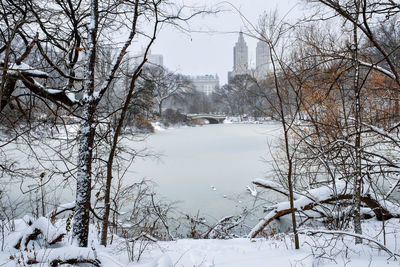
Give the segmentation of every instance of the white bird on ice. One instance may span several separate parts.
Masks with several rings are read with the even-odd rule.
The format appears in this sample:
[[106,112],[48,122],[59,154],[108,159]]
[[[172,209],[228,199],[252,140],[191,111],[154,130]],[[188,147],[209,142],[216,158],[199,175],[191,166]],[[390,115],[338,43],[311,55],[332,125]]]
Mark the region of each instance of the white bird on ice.
[[252,196],[256,197],[258,193],[255,186],[254,185],[252,189],[250,186],[247,186],[246,189],[250,192]]

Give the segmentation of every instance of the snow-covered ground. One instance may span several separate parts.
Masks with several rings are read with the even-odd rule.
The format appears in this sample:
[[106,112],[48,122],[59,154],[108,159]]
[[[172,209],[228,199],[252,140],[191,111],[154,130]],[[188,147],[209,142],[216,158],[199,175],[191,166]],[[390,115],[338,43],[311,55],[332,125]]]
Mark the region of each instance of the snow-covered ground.
[[[283,234],[278,234],[268,238],[249,239],[243,238],[224,240],[209,239],[201,240],[182,239],[177,241],[161,242],[144,241],[144,244],[137,241],[132,255],[137,258],[140,248],[145,247],[138,262],[129,261],[127,243],[123,238],[115,237],[112,245],[105,248],[98,244],[96,227],[91,226],[90,247],[82,249],[69,245],[70,235],[66,234],[63,240],[51,245],[45,245],[65,230],[65,221],[58,221],[53,225],[49,225],[43,217],[35,221],[29,227],[27,223],[29,219],[25,216],[24,220],[15,220],[15,232],[5,232],[3,249],[0,253],[0,266],[50,266],[48,262],[60,259],[76,258],[81,259],[89,259],[95,262],[99,260],[102,266],[111,267],[115,266],[162,267],[182,266],[187,267],[225,267],[272,266],[276,267],[307,266],[311,267],[322,266],[335,266],[358,267],[373,266],[377,267],[386,266],[400,266],[400,260],[398,238],[400,234],[399,219],[393,219],[385,222],[386,241],[383,238],[382,223],[373,219],[363,223],[364,236],[377,243],[364,240],[364,245],[355,245],[353,237],[327,234],[310,236],[301,233],[300,238],[301,247],[298,251],[294,249],[291,235]],[[25,243],[27,235],[36,227],[45,234],[39,235],[36,240]],[[23,236],[20,249],[14,248],[16,242]],[[385,247],[379,248],[378,243]],[[312,229],[307,230],[316,231]]]
[[[143,262],[148,261],[150,263],[138,265],[150,267],[155,265],[150,259],[159,258],[167,258],[171,264],[165,266],[223,266],[227,267],[258,266],[291,266],[300,261],[306,264],[306,266],[310,266],[310,259],[306,250],[295,251],[291,248],[286,248],[284,243],[278,240],[269,240],[259,239],[255,240],[243,239],[219,240],[190,240],[186,239],[173,242],[161,242],[155,246],[148,252],[144,256]],[[291,247],[291,243],[286,245]]]
[[[269,266],[278,267],[307,266],[311,267],[320,266],[335,266],[360,267],[373,266],[377,267],[386,266],[400,266],[400,257],[396,260],[374,244],[370,244],[366,241],[361,245],[354,245],[354,238],[341,236],[333,238],[331,235],[313,236],[300,235],[301,248],[295,251],[291,236],[282,234],[266,239],[246,239],[214,240],[180,240],[172,242],[160,242],[151,246],[143,255],[139,266],[147,267],[182,266],[188,267],[197,266],[207,267],[211,266],[220,267],[226,267]],[[386,229],[386,245],[393,253],[400,253],[400,248],[397,240],[400,233],[399,220],[395,219],[385,223]],[[373,220],[363,225],[365,235],[383,243],[382,222]]]

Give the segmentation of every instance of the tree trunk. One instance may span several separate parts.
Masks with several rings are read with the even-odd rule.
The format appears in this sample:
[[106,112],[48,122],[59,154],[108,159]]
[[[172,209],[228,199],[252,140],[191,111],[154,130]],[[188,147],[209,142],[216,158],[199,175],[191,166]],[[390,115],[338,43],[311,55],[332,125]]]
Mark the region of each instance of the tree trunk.
[[[355,207],[354,212],[354,229],[355,233],[360,235],[362,234],[361,221],[361,204],[362,178],[361,145],[361,127],[362,123],[361,118],[361,95],[360,97],[361,90],[359,82],[360,76],[359,70],[358,53],[358,41],[357,24],[353,22],[353,47],[354,77],[354,86],[355,108],[355,129],[356,133],[355,148],[355,166],[354,189],[354,203]],[[355,22],[358,22],[358,16],[360,8],[360,2],[355,0]],[[354,243],[358,244],[362,243],[362,238],[356,238]]]
[[93,124],[94,120],[94,102],[89,102],[84,106],[83,120],[80,127],[80,135],[79,158],[77,179],[76,202],[73,224],[73,244],[82,247],[87,247],[88,243],[89,221],[89,216],[91,193],[91,177],[92,155],[95,128]]
[[295,244],[295,248],[299,250],[299,240],[297,230],[296,228],[297,226],[295,214],[296,209],[294,207],[294,199],[293,170],[293,159],[290,154],[289,133],[290,127],[287,123],[286,120],[283,100],[279,84],[277,75],[277,71],[274,60],[273,56],[272,45],[270,45],[270,56],[273,67],[274,79],[275,86],[279,104],[280,117],[284,133],[285,150],[286,158],[288,162],[288,169],[287,178],[289,193],[289,198],[290,204],[292,225],[294,237]]
[[94,138],[95,129],[94,120],[95,113],[98,102],[94,98],[93,94],[95,85],[94,80],[95,75],[94,73],[96,61],[96,42],[98,23],[98,0],[92,0],[90,5],[91,15],[91,21],[89,26],[88,41],[88,47],[89,45],[86,61],[84,89],[85,87],[85,96],[83,108],[82,120],[80,126],[79,156],[77,180],[76,203],[73,224],[73,244],[82,247],[87,247],[88,243],[89,221],[90,216],[89,216],[91,193],[91,176],[92,158]]
[[113,178],[112,176],[113,164],[116,151],[122,127],[125,120],[126,114],[128,110],[129,105],[133,96],[133,92],[135,87],[135,83],[138,76],[133,76],[130,84],[129,91],[127,96],[120,116],[118,120],[118,124],[115,130],[112,143],[111,145],[111,149],[107,163],[107,176],[105,196],[104,198],[105,210],[103,217],[101,235],[101,245],[106,246],[107,244],[107,235],[109,223],[109,217],[111,205],[110,201],[111,189],[111,183]]
[[162,117],[162,101],[160,101],[158,105],[159,112],[159,116]]

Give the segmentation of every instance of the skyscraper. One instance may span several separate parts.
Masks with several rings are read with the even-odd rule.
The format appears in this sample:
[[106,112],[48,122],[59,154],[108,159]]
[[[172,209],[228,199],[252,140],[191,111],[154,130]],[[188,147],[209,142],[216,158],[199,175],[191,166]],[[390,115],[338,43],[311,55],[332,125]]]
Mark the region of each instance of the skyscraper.
[[264,42],[260,41],[257,43],[256,52],[256,75],[258,79],[260,79],[265,78],[270,70],[269,67],[270,57],[270,53],[268,45]]
[[244,41],[243,32],[241,32],[240,31],[238,40],[236,43],[234,47],[234,60],[233,75],[247,74],[248,72],[248,48],[246,42]]
[[235,45],[233,49],[233,56],[234,62],[233,71],[228,73],[228,82],[234,77],[238,75],[242,75],[247,74],[253,76],[258,80],[262,80],[266,79],[270,70],[270,53],[269,46],[265,42],[259,41],[256,48],[256,68],[250,69],[248,61],[248,48],[246,43],[244,39],[243,32],[240,31],[238,40]]

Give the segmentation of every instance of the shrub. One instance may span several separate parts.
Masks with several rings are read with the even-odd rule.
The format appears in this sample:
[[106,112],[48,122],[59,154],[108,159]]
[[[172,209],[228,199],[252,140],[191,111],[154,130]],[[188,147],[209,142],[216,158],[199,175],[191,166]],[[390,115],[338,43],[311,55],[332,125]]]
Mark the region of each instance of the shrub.
[[186,124],[188,123],[188,119],[187,116],[181,113],[177,110],[170,109],[166,109],[163,113],[162,119],[164,124]]
[[144,133],[152,133],[154,132],[154,128],[150,122],[145,118],[140,116],[136,116],[134,120],[134,126],[139,132]]

